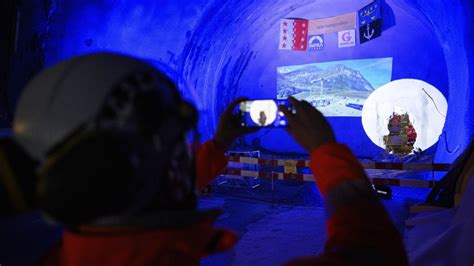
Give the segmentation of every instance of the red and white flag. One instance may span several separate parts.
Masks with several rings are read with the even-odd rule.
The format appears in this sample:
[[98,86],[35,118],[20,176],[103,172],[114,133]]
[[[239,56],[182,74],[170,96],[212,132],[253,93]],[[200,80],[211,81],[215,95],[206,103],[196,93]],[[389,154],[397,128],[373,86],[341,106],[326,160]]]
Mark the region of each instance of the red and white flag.
[[280,40],[279,49],[290,50],[296,50],[303,51],[307,50],[308,23],[308,20],[304,19],[282,19],[280,26]]

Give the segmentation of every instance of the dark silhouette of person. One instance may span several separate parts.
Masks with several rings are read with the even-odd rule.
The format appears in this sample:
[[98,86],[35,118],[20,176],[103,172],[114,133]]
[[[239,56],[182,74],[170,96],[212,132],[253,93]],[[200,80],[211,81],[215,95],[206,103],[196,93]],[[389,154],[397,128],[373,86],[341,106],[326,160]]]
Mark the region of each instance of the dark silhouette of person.
[[259,119],[258,121],[260,126],[265,126],[266,124],[267,117],[264,111],[260,111],[259,115]]
[[[55,246],[44,259],[43,265],[197,265],[203,256],[230,249],[237,241],[237,234],[225,229],[215,229],[213,224],[219,214],[218,210],[202,211],[197,209],[196,191],[207,185],[228,165],[224,153],[238,137],[256,130],[239,126],[234,111],[235,107],[247,98],[239,98],[233,101],[221,116],[214,137],[191,151],[186,137],[196,130],[197,110],[184,100],[173,82],[161,72],[142,61],[128,56],[108,53],[100,53],[74,58],[52,67],[37,76],[24,90],[18,105],[14,123],[14,137],[26,152],[40,164],[38,175],[38,203],[47,217],[65,225],[62,241]],[[318,256],[294,259],[287,265],[407,265],[407,259],[400,236],[371,187],[363,168],[347,146],[337,143],[331,127],[321,113],[307,102],[289,98],[295,113],[282,106],[278,109],[288,118],[288,132],[310,155],[310,167],[328,208],[327,239],[324,251]]]

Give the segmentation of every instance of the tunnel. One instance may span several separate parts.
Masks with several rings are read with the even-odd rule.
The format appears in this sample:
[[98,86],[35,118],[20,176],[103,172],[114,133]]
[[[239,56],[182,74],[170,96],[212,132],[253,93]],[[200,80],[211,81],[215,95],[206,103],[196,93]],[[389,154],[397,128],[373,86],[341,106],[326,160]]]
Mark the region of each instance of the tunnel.
[[[113,51],[133,55],[147,60],[164,71],[176,81],[180,89],[200,110],[200,130],[204,140],[211,137],[216,128],[218,116],[232,99],[238,96],[245,96],[251,99],[271,99],[277,96],[277,67],[331,61],[379,58],[393,58],[391,80],[396,80],[408,78],[422,80],[436,87],[448,100],[448,112],[445,126],[437,144],[428,150],[438,160],[451,161],[465,147],[472,133],[473,113],[469,103],[472,98],[469,75],[470,71],[471,35],[470,29],[471,9],[469,1],[385,1],[382,9],[383,21],[382,37],[356,47],[338,48],[333,39],[328,39],[325,50],[318,52],[303,52],[282,50],[278,49],[280,18],[305,18],[310,19],[331,17],[353,12],[371,1],[161,1],[142,1],[46,1],[31,3],[41,7],[35,10],[24,8],[33,14],[27,20],[35,20],[38,25],[36,31],[38,51],[35,56],[47,66],[77,55],[100,51]],[[339,140],[348,144],[359,157],[374,157],[383,150],[372,143],[364,131],[359,117],[341,117],[329,117]],[[239,141],[239,146],[278,154],[299,153],[303,152],[286,134],[283,129],[264,130]],[[12,106],[20,89],[10,91]],[[25,30],[25,39],[34,33]],[[28,21],[20,26],[28,27]],[[282,139],[276,145],[275,138]]]
[[[199,113],[198,131],[203,142],[213,137],[219,125],[219,117],[235,98],[243,96],[252,100],[281,98],[283,79],[288,72],[311,67],[348,71],[351,79],[377,64],[384,64],[369,75],[372,79],[371,93],[388,84],[397,82],[399,91],[392,91],[391,97],[400,97],[403,108],[390,107],[379,126],[386,136],[381,136],[376,143],[364,124],[364,102],[369,94],[361,101],[348,102],[343,107],[348,113],[326,116],[339,142],[346,144],[358,159],[374,162],[378,159],[396,158],[391,162],[400,162],[400,158],[391,157],[386,154],[398,150],[382,146],[390,141],[389,136],[393,121],[405,115],[414,136],[408,153],[413,153],[427,135],[431,136],[430,142],[418,150],[433,163],[450,164],[467,149],[474,136],[474,79],[474,33],[473,20],[474,2],[470,0],[379,0],[382,23],[378,37],[362,43],[365,27],[355,29],[355,43],[341,47],[340,36],[336,31],[324,33],[324,46],[313,50],[306,47],[303,51],[282,49],[283,20],[306,21],[336,18],[342,15],[357,13],[363,7],[372,4],[373,0],[261,0],[134,0],[25,0],[17,4],[15,44],[5,98],[0,98],[0,105],[7,105],[2,123],[10,126],[22,91],[28,81],[41,70],[73,57],[98,52],[114,52],[140,58],[167,74],[174,81],[184,97],[195,105]],[[264,127],[252,134],[240,138],[230,147],[234,152],[257,151],[269,158],[301,159],[307,157],[305,150],[289,136],[285,128]],[[280,187],[283,197],[301,197],[305,201],[316,200],[318,204],[322,204],[314,185],[298,190],[291,184]],[[402,205],[414,198],[419,200],[427,195],[427,191],[400,192]],[[425,102],[417,102],[410,98],[410,84],[420,84]],[[323,86],[337,81],[328,78],[309,81],[317,91],[314,95],[323,95]],[[442,118],[436,130],[422,127],[423,123],[433,123],[440,114]],[[310,103],[324,107],[333,103],[331,98],[316,100]],[[427,173],[419,178],[440,181],[441,174]],[[436,96],[446,101],[445,111],[438,103]],[[414,116],[408,107],[421,111],[422,116]],[[372,110],[372,115],[378,119],[381,114]],[[389,203],[389,208],[398,209],[399,205]],[[428,112],[427,105],[433,105],[433,113]],[[347,67],[357,68],[361,71],[350,71]]]

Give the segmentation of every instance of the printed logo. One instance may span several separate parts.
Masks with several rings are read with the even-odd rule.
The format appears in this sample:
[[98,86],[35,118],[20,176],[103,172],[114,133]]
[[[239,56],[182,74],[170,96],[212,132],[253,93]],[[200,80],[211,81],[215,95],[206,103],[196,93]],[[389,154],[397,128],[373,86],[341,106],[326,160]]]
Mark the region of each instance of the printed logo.
[[308,37],[308,51],[320,51],[324,49],[324,39],[323,35],[311,35],[309,36]]
[[347,47],[351,47],[355,46],[355,29],[351,29],[353,30],[339,31],[338,34],[338,47],[341,48]]
[[370,41],[376,38],[381,36],[382,28],[381,19],[379,19],[359,28],[359,38],[360,44]]

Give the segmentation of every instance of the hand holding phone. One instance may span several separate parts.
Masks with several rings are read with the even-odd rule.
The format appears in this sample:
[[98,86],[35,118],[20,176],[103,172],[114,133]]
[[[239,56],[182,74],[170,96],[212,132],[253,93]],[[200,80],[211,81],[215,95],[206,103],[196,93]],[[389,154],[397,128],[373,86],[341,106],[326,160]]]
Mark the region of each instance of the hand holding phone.
[[322,145],[326,143],[330,143],[336,141],[332,128],[321,112],[320,112],[309,103],[305,101],[298,101],[297,99],[290,97],[289,101],[296,111],[292,113],[283,107],[280,107],[280,111],[284,112],[290,126],[287,129],[288,133],[304,148],[309,152],[310,152]]
[[294,113],[294,110],[288,101],[289,100],[281,100],[268,99],[264,100],[250,100],[244,101],[239,103],[240,125],[243,127],[285,127],[288,125],[288,121],[283,113],[284,112],[279,111],[279,106],[284,106],[290,111]]
[[253,128],[241,127],[240,122],[240,115],[235,113],[236,108],[241,103],[247,100],[247,98],[241,97],[232,101],[223,113],[220,115],[218,127],[215,134],[213,138],[217,146],[222,149],[227,150],[238,137],[251,133],[256,132],[259,128]]

